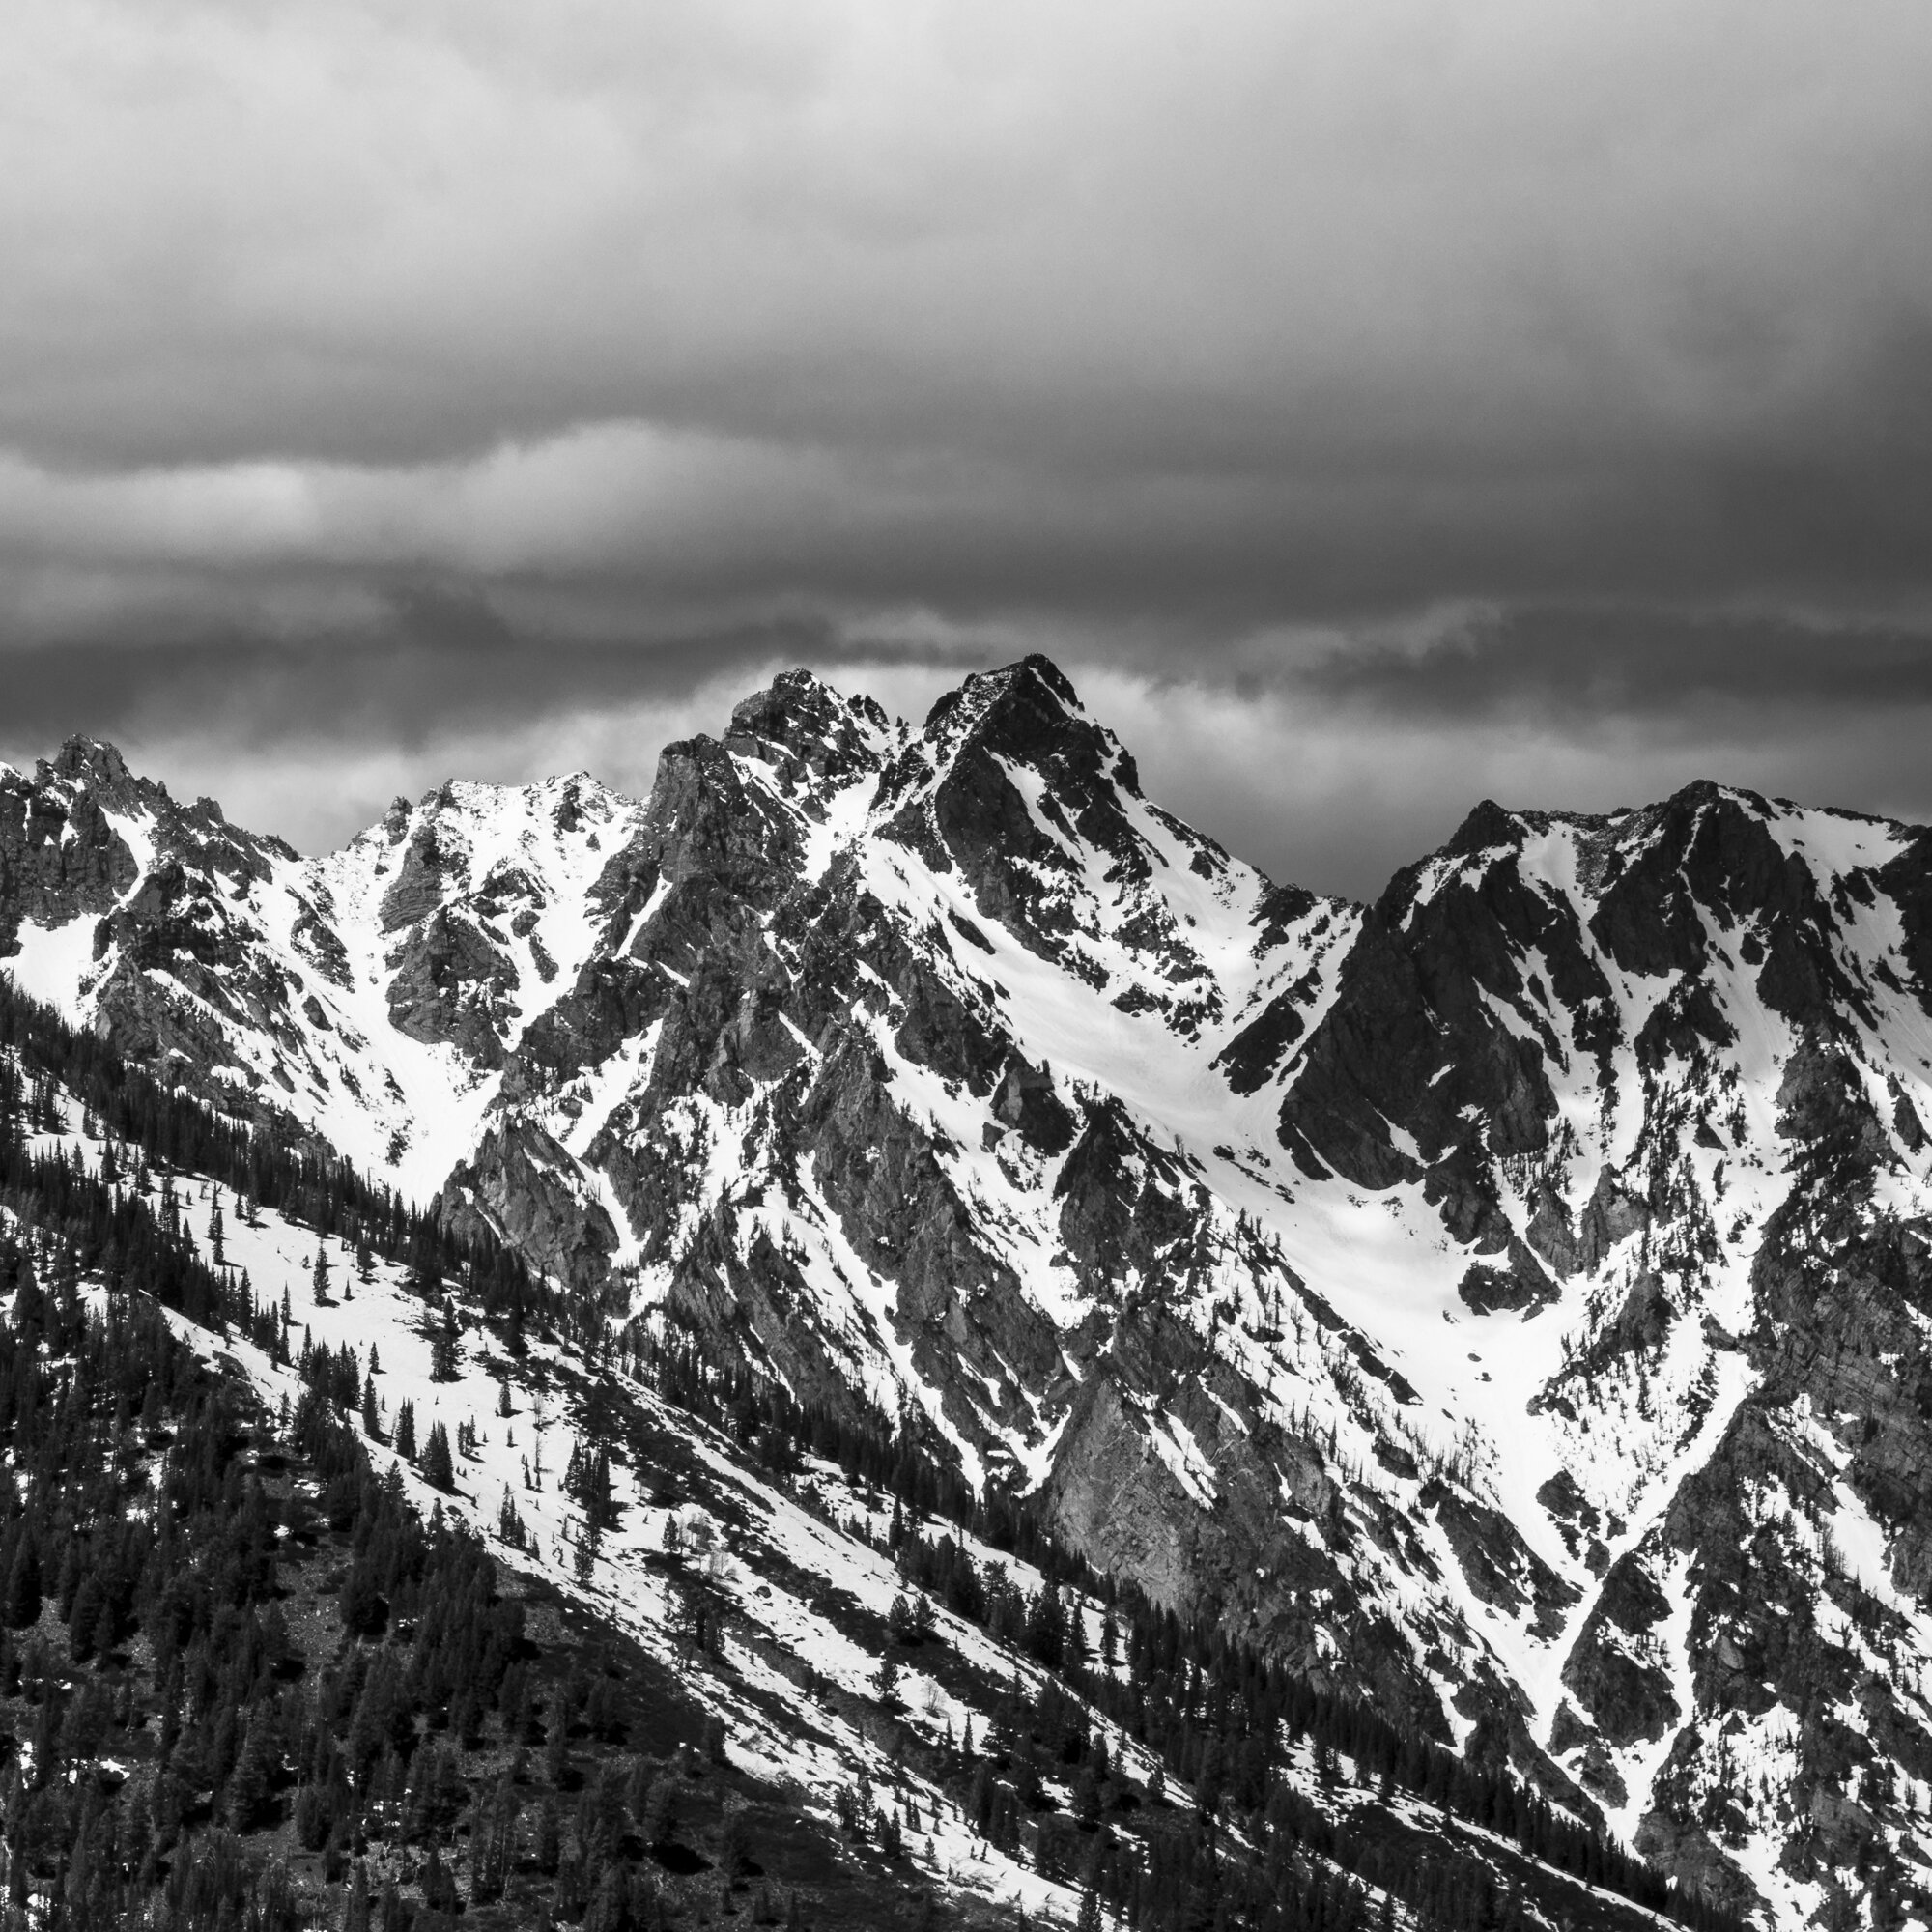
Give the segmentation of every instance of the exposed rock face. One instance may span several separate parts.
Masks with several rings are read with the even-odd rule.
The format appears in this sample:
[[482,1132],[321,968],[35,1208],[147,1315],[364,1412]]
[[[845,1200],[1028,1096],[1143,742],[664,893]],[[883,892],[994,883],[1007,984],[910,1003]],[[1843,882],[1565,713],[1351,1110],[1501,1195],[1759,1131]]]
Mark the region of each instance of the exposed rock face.
[[131,800],[139,794],[117,751],[77,740],[69,742],[38,786],[12,778],[0,790],[0,938],[12,949],[21,921],[59,925],[83,914],[99,915],[112,908],[135,881],[140,869],[133,854],[106,815],[101,799]]
[[133,777],[113,748],[75,740],[31,777],[0,770],[0,965],[134,1058],[148,1062],[225,1109],[330,1144],[426,1197],[476,1145],[490,1079],[567,965],[573,975],[596,940],[594,884],[641,821],[641,810],[579,776],[516,792],[455,783],[411,807],[404,801],[344,852],[317,862],[230,825],[211,800],[184,807],[159,784]]
[[1692,1888],[1786,1921],[1913,1901],[1932,1752],[1932,835],[1696,785],[1657,807],[1595,818],[1479,809],[1368,909],[1272,885],[1145,800],[1132,760],[1043,659],[967,680],[914,730],[798,671],[739,706],[724,735],[669,746],[641,807],[574,778],[515,794],[455,784],[392,813],[340,855],[305,862],[131,776],[108,748],[75,744],[31,777],[0,776],[0,938],[26,982],[215,1100],[332,1143],[503,1234],[611,1318],[689,1322],[816,1400],[897,1407],[976,1476],[1032,1485],[1093,1558],[1435,1731],[1508,1755],[1556,1802],[1597,1812]]
[[517,1120],[491,1126],[472,1157],[457,1165],[444,1191],[450,1217],[460,1226],[474,1216],[516,1244],[532,1263],[553,1276],[585,1288],[599,1287],[607,1275],[609,1258],[617,1246],[616,1229],[608,1210],[596,1199],[585,1199],[578,1182],[574,1163],[564,1148],[534,1122]]

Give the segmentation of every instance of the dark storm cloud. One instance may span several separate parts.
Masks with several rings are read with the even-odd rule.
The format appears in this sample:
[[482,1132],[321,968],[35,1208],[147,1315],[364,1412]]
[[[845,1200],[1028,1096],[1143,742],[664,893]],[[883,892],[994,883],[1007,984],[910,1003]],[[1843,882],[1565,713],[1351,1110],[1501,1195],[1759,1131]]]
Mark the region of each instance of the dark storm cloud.
[[209,568],[389,565],[664,578],[696,593],[792,582],[814,593],[1106,607],[1110,600],[1370,603],[1554,590],[1728,589],[1765,575],[1885,594],[1920,573],[1928,459],[1927,19],[1921,8],[1511,6],[1449,12],[1414,1],[1218,7],[697,7],[323,4],[297,11],[144,3],[27,9],[14,30],[0,209],[7,235],[0,534],[18,556]]
[[736,699],[799,662],[913,720],[963,672],[1044,643],[1066,663],[1090,706],[1136,751],[1147,790],[1275,875],[1357,896],[1373,896],[1395,869],[1443,841],[1480,796],[1526,806],[1601,810],[1661,797],[1698,777],[1932,823],[1932,638],[1896,629],[1808,628],[1751,616],[1691,619],[1649,610],[1443,611],[1405,627],[1263,633],[1212,641],[1179,663],[1162,626],[1078,634],[906,624],[847,631],[808,619],[654,639],[648,650],[554,638],[536,649],[488,605],[460,592],[419,585],[394,594],[384,626],[320,644],[241,636],[169,647],[112,640],[18,653],[8,659],[0,754],[23,762],[75,728],[110,737],[184,794],[213,792],[237,818],[317,850],[370,823],[397,792],[414,797],[451,774],[513,781],[581,767],[641,796],[666,741],[722,727]]
[[1932,620],[1932,15],[1918,2],[1440,6],[1417,0],[1173,5],[526,4],[515,0],[331,0],[270,11],[236,0],[28,0],[10,14],[0,126],[0,748],[23,756],[71,728],[109,729],[304,838],[338,835],[386,785],[429,782],[440,759],[511,777],[566,757],[647,782],[651,735],[719,722],[744,681],[800,657],[915,707],[955,668],[1046,647],[1170,746],[1187,808],[1269,865],[1354,887],[1443,831],[1456,787],[1640,788],[1697,759],[1751,781],[1808,779],[1846,798],[1918,796],[1885,746],[1922,701],[1918,636]]
[[1712,707],[1768,719],[1796,706],[1814,717],[1932,705],[1932,634],[1877,626],[1806,625],[1775,616],[1690,615],[1667,611],[1528,609],[1469,616],[1417,646],[1378,639],[1322,647],[1300,666],[1283,670],[1283,682],[1318,696],[1399,714],[1441,716],[1506,715],[1574,725],[1606,714],[1690,724]]
[[1531,808],[1601,810],[1655,800],[1705,777],[1770,794],[1932,824],[1932,633],[1739,614],[1691,617],[1651,608],[1443,611],[1407,632],[1261,639],[1225,658],[1214,682],[1152,681],[1118,706],[1149,749],[1142,769],[1160,795],[1277,873],[1356,895],[1372,896],[1396,868],[1441,843],[1480,797]]
[[8,656],[6,740],[18,756],[76,729],[95,736],[175,735],[191,726],[218,728],[240,740],[304,736],[375,737],[418,747],[451,731],[493,728],[561,706],[669,699],[707,678],[751,674],[763,664],[823,654],[824,627],[803,624],[659,641],[647,654],[568,642],[531,650],[480,600],[420,592],[398,601],[395,622],[369,634],[289,644],[257,636],[203,637],[158,647],[150,641],[89,640]]

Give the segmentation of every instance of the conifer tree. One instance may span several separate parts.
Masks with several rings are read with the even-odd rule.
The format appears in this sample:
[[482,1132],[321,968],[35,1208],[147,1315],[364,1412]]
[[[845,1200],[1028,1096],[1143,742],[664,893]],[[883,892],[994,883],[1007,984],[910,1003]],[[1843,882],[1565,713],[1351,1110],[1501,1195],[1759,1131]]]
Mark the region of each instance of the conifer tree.
[[565,1492],[583,1510],[586,1532],[593,1540],[615,1523],[616,1514],[613,1498],[609,1448],[600,1444],[594,1451],[587,1449],[580,1439],[573,1448],[565,1478]]
[[641,1837],[647,1846],[657,1850],[670,1843],[675,1830],[675,1789],[669,1776],[661,1773],[650,1781],[642,1813],[639,1820]]
[[570,1777],[571,1766],[568,1746],[568,1716],[560,1691],[552,1701],[547,1719],[545,1742],[545,1776],[553,1790],[561,1790]]
[[725,1879],[734,1881],[744,1877],[751,1862],[750,1824],[746,1814],[742,1809],[727,1813],[720,1834],[717,1862]]
[[446,1492],[454,1492],[455,1477],[450,1442],[445,1426],[439,1420],[432,1425],[424,1447],[421,1463],[423,1477],[432,1487]]
[[519,1549],[526,1548],[526,1530],[521,1515],[516,1506],[511,1489],[506,1484],[499,1512],[498,1533],[504,1542]]
[[11,1629],[25,1629],[37,1622],[41,1614],[43,1597],[40,1563],[30,1529],[20,1537],[11,1568],[5,1579],[4,1622]]
[[342,1932],[371,1932],[371,1908],[366,1864],[359,1859],[354,1868],[349,1898],[345,1908]]
[[446,1303],[441,1321],[432,1339],[432,1379],[438,1382],[453,1382],[459,1378],[459,1352],[457,1331],[453,1311]]

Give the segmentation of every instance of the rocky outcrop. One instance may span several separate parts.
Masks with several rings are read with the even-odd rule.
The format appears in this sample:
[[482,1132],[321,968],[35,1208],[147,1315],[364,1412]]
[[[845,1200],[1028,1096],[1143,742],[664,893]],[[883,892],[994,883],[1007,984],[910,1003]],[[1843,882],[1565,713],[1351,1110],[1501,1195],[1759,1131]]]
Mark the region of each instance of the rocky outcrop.
[[507,1120],[492,1127],[473,1155],[454,1169],[440,1196],[441,1212],[454,1226],[486,1225],[507,1239],[546,1273],[582,1288],[600,1289],[607,1276],[609,1260],[618,1245],[617,1232],[605,1206],[587,1195],[565,1150],[541,1128],[526,1121]]
[[390,1022],[399,1034],[426,1043],[446,1042],[479,1066],[499,1066],[504,1059],[503,1035],[522,1011],[512,998],[521,981],[515,965],[478,924],[440,904],[414,926],[390,957],[396,970],[386,991]]

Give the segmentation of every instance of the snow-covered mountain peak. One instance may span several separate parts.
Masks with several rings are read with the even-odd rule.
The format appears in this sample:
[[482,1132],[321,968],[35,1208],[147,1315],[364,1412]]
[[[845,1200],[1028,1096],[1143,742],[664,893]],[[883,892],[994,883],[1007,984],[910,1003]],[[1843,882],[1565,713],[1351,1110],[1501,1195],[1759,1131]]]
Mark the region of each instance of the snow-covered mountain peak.
[[904,893],[952,902],[975,925],[998,928],[1122,1015],[1149,1014],[1169,1031],[1224,1044],[1256,1018],[1256,1002],[1274,998],[1288,927],[1324,910],[1308,895],[1279,892],[1258,873],[1143,797],[1133,756],[1081,703],[1070,683],[1044,659],[1029,659],[1000,671],[977,675],[935,705],[921,733],[889,764],[880,781],[872,821],[881,838],[903,856],[873,855],[874,888],[888,902]]
[[1097,804],[1112,804],[1108,794],[1116,788],[1139,796],[1138,769],[1116,736],[1087,711],[1070,682],[1048,659],[1035,655],[994,671],[976,673],[934,704],[922,728],[921,744],[929,756],[937,789],[953,778],[971,783],[979,760],[991,759],[1029,770],[1054,791],[1056,805],[1073,820]]
[[[1818,1901],[1828,1872],[1883,1866],[1908,1829],[1875,1798],[1865,1826],[1818,1796],[1851,1761],[1932,1769],[1932,833],[1700,783],[1655,805],[1595,815],[1482,806],[1367,907],[1275,885],[1143,797],[1132,757],[1043,659],[970,678],[913,731],[802,670],[740,703],[721,733],[668,745],[641,804],[579,776],[513,789],[454,782],[395,810],[338,854],[307,862],[137,780],[99,746],[0,781],[0,941],[22,981],[181,1086],[338,1149],[502,1236],[573,1293],[582,1324],[686,1325],[829,1411],[860,1394],[910,1417],[970,1479],[1027,1485],[1090,1557],[1446,1737],[1472,1737],[1731,1903]],[[1775,1795],[1742,1807],[1739,1758]]]
[[166,788],[158,781],[135,779],[117,747],[107,742],[77,734],[66,740],[51,760],[42,760],[42,768],[58,780],[99,790],[141,791],[153,796],[166,798]]
[[876,774],[901,738],[876,701],[863,695],[847,697],[807,669],[782,672],[772,685],[736,705],[723,739],[727,748],[744,755],[758,756],[781,770],[786,782],[795,786],[812,781],[837,787],[860,776]]
[[[944,756],[969,735],[987,726],[987,721],[1003,714],[1006,726],[1024,719],[1052,731],[1055,718],[1088,719],[1074,687],[1055,664],[1042,655],[1034,654],[1007,666],[970,674],[961,684],[936,700],[923,724],[923,737]],[[997,733],[1004,727],[999,721],[990,727]]]
[[602,870],[611,849],[636,835],[643,807],[580,772],[519,786],[452,780],[429,791],[413,807],[399,798],[383,817],[338,852],[309,863],[314,876],[339,891],[355,892],[358,880],[378,881],[386,903],[382,918],[390,929],[410,923],[453,895],[486,893],[518,871],[554,891],[579,892]]

